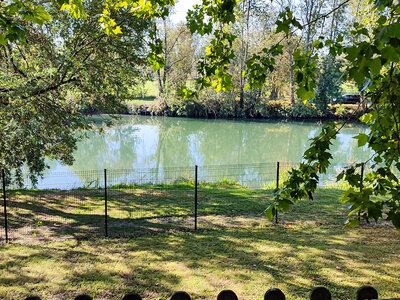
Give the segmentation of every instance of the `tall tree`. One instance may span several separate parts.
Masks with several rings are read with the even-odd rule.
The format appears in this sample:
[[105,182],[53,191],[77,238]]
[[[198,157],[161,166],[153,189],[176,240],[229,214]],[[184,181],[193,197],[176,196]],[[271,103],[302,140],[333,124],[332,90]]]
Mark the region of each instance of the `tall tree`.
[[156,74],[159,90],[159,96],[166,105],[168,97],[173,97],[176,90],[178,90],[186,84],[186,80],[192,75],[195,56],[195,48],[193,44],[193,38],[184,24],[173,25],[168,19],[161,20],[156,21],[158,28],[157,33],[157,37],[161,38],[162,42],[162,52],[164,63],[163,68],[156,69]]
[[[79,137],[75,134],[77,130],[88,128],[89,124],[83,116],[83,110],[96,110],[114,112],[120,110],[119,99],[123,98],[137,71],[137,66],[144,63],[146,56],[144,43],[147,33],[148,21],[140,19],[125,11],[121,11],[113,15],[118,24],[127,34],[121,39],[105,34],[98,24],[97,14],[101,13],[101,2],[94,0],[85,2],[85,9],[89,16],[84,19],[76,19],[61,11],[56,2],[47,3],[47,19],[52,18],[52,22],[42,23],[35,23],[22,19],[17,26],[24,26],[26,31],[20,39],[12,37],[2,41],[0,59],[1,70],[0,75],[0,135],[2,142],[0,146],[0,167],[14,172],[20,180],[23,167],[27,167],[33,181],[43,172],[46,166],[45,158],[59,159],[66,164],[71,164],[73,160],[72,153],[76,147],[76,142]],[[3,5],[3,11],[9,11],[12,7]]]
[[[345,41],[341,35],[331,41],[323,36],[306,45],[306,49],[297,49],[293,54],[294,78],[298,87],[296,93],[299,98],[306,101],[315,97],[317,63],[320,50],[326,49],[333,57],[344,57],[346,69],[345,78],[363,86],[371,102],[371,111],[360,118],[370,129],[369,133],[356,136],[359,146],[367,146],[375,153],[367,162],[372,162],[371,169],[364,182],[356,170],[361,164],[349,167],[338,179],[344,178],[352,187],[345,192],[344,201],[352,205],[348,224],[359,223],[354,216],[360,212],[362,218],[387,219],[400,229],[400,184],[392,169],[400,170],[400,91],[398,87],[400,80],[400,2],[391,0],[370,0],[372,21],[368,26],[356,21],[351,32],[352,38]],[[47,19],[46,8],[37,2],[25,4],[21,1],[10,1],[0,6],[1,44],[7,47],[4,57],[16,77],[14,81],[1,86],[2,93],[9,93],[1,98],[2,112],[2,140],[7,141],[1,150],[2,164],[12,156],[25,156],[30,168],[36,172],[41,168],[34,165],[33,161],[43,162],[42,156],[58,153],[54,150],[71,149],[71,131],[61,132],[61,143],[49,124],[42,120],[46,113],[57,109],[47,111],[42,108],[50,105],[59,98],[53,96],[50,100],[43,97],[37,98],[39,90],[49,93],[78,79],[75,72],[49,77],[58,80],[52,85],[31,85],[31,81],[25,81],[28,86],[26,91],[16,86],[23,83],[30,60],[22,58],[25,63],[17,63],[14,56],[18,51],[19,42],[23,42],[27,31],[19,27],[26,22],[42,23]],[[210,35],[211,39],[204,55],[197,65],[198,77],[195,84],[198,89],[214,87],[216,91],[225,91],[233,87],[229,66],[235,56],[232,46],[237,37],[234,33],[225,31],[226,27],[236,21],[235,8],[238,2],[234,0],[205,0],[188,13],[188,24],[191,34]],[[267,217],[272,218],[278,210],[287,210],[295,202],[307,196],[311,198],[318,184],[319,174],[326,172],[331,156],[331,142],[344,125],[328,124],[322,128],[321,134],[313,139],[299,167],[292,170],[281,189],[275,191],[275,203],[266,210]],[[103,12],[99,14],[99,21],[107,35],[121,33],[121,25],[116,22],[112,12],[129,12],[136,16],[152,20],[156,17],[166,17],[174,0],[151,0],[147,1],[121,0],[112,1],[102,0]],[[274,68],[276,58],[283,53],[283,44],[279,42],[253,55],[246,63],[248,86],[260,87]],[[306,27],[324,20],[351,1],[344,0],[332,9],[302,24],[289,7],[280,13],[276,25],[276,32],[290,36]],[[70,14],[78,18],[86,13],[82,0],[60,0],[61,8],[69,10]],[[156,40],[147,56],[156,69],[163,66],[163,59],[160,55],[160,41]],[[11,137],[14,142],[19,136],[26,136],[27,143],[16,149],[7,148]],[[39,55],[39,60],[45,68],[38,77],[29,79],[39,80],[52,70]],[[70,114],[57,128],[64,124],[76,129],[74,115]],[[199,91],[182,88],[182,95],[188,98],[197,96]],[[27,151],[30,146],[43,147],[47,150],[39,153]],[[27,115],[38,112],[36,123],[27,122]],[[375,201],[372,195],[387,197],[381,201]],[[11,127],[21,131],[22,135],[15,134]],[[7,43],[15,43],[9,49]],[[41,40],[42,36],[37,34],[37,39]],[[38,160],[31,160],[33,154]],[[27,98],[36,100],[28,102]]]
[[249,37],[250,17],[250,13],[252,6],[252,0],[243,1],[242,11],[244,15],[244,19],[241,28],[241,33],[240,40],[241,38],[240,71],[240,83],[239,104],[239,108],[242,110],[244,107],[244,92],[246,81],[246,77],[244,74],[245,70],[245,66],[248,59],[249,45]]

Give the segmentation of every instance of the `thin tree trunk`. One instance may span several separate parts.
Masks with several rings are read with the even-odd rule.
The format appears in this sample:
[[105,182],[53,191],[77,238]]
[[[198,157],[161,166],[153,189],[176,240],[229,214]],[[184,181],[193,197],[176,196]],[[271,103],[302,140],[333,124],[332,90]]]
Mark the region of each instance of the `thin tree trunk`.
[[164,58],[165,62],[163,76],[163,88],[165,89],[166,82],[167,78],[168,66],[168,58],[167,35],[167,26],[165,18],[163,22],[164,28]]
[[[294,106],[295,102],[295,87],[294,74],[294,70],[290,67],[290,98],[291,106]],[[292,66],[293,64],[293,51],[294,50],[290,49],[289,56],[289,60],[290,66]],[[290,45],[289,46],[290,48]]]
[[269,100],[277,100],[278,98],[278,89],[276,85],[274,84],[273,83],[271,90],[270,97],[269,95]]
[[[244,55],[242,61],[241,59],[240,86],[240,96],[239,105],[240,109],[243,109],[244,105],[244,95],[245,79],[242,75],[245,68],[245,64],[247,60],[248,56],[249,38],[249,19],[251,4],[251,0],[248,0],[248,4],[246,20],[246,38],[244,38],[243,26],[242,29],[242,48],[244,48]],[[245,2],[243,2],[243,10],[244,8]]]
[[[156,71],[157,77],[158,86],[159,92],[159,97],[162,98],[163,92],[163,86],[161,78],[161,70],[160,68]],[[156,22],[153,23],[154,27],[155,35],[154,39],[156,42],[157,38],[157,26]]]
[[161,72],[159,68],[157,71],[158,82],[159,92],[159,97],[161,98],[163,94],[163,87],[161,77]]

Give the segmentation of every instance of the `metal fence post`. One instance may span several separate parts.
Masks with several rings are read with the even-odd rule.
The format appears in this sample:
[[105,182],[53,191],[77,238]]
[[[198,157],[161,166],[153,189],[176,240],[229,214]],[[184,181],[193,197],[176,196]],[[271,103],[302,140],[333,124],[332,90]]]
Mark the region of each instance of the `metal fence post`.
[[195,225],[194,229],[197,230],[197,217],[198,199],[198,167],[199,166],[195,165],[195,204],[194,202],[195,208]]
[[6,189],[5,176],[5,172],[3,168],[2,170],[2,183],[3,195],[4,213],[5,231],[5,239],[7,244],[8,242],[8,227],[7,214],[7,210],[6,193]]
[[362,191],[363,187],[363,183],[364,171],[365,163],[362,163],[361,166],[361,182],[360,191]]
[[[278,160],[277,164],[277,168],[276,181],[276,189],[279,189],[279,184],[280,168],[280,163]],[[278,211],[276,207],[275,209],[275,222],[277,225],[278,221]]]
[[108,237],[108,209],[107,204],[108,200],[107,193],[107,169],[104,169],[104,190],[105,208],[105,237]]
[[[363,189],[363,185],[364,169],[364,163],[361,163],[361,169],[360,176],[361,174],[360,185],[360,191],[361,193]],[[361,219],[361,211],[359,211],[358,214],[358,220],[360,223]]]

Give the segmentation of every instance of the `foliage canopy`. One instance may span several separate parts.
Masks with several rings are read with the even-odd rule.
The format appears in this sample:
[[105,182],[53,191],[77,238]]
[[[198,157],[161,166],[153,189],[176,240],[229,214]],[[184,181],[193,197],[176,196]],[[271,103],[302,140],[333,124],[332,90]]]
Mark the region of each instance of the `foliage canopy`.
[[[37,173],[44,168],[43,156],[60,158],[67,162],[73,159],[70,155],[74,145],[71,131],[82,126],[80,117],[76,113],[75,104],[60,100],[59,87],[69,84],[76,80],[80,71],[87,72],[96,65],[82,66],[83,52],[80,57],[65,59],[70,50],[68,44],[57,40],[57,32],[52,36],[46,24],[56,24],[58,16],[52,9],[68,10],[68,19],[72,27],[67,30],[97,21],[96,34],[106,42],[92,49],[96,55],[105,55],[113,43],[124,43],[132,36],[119,19],[119,15],[130,16],[138,23],[166,17],[175,0],[101,0],[92,2],[98,9],[89,9],[83,0],[59,0],[48,5],[38,1],[15,0],[0,4],[0,43],[15,75],[11,83],[4,79],[0,88],[2,140],[6,141],[0,148],[0,165],[19,169],[26,162],[31,170]],[[368,7],[365,18],[353,24],[350,40],[339,34],[331,37],[321,36],[294,51],[292,68],[297,86],[297,96],[305,102],[315,97],[317,82],[317,60],[322,52],[328,52],[331,58],[343,61],[344,77],[362,86],[371,110],[360,119],[370,128],[369,133],[356,136],[359,146],[372,148],[374,154],[367,163],[371,163],[371,169],[362,183],[362,176],[357,170],[362,163],[351,166],[337,178],[347,180],[350,186],[343,199],[350,204],[349,224],[358,224],[357,214],[366,219],[387,219],[400,229],[400,183],[395,173],[400,171],[400,76],[399,68],[400,56],[400,1],[386,0],[371,0],[361,3]],[[187,98],[195,97],[200,89],[214,87],[216,91],[229,90],[233,85],[228,65],[236,57],[232,46],[237,37],[235,33],[224,28],[237,21],[235,8],[243,1],[229,0],[204,0],[188,13],[187,25],[191,33],[212,36],[204,54],[197,67],[196,89],[182,88],[180,93]],[[324,126],[319,136],[313,139],[299,167],[292,170],[289,177],[275,193],[275,204],[266,209],[266,214],[270,219],[280,210],[287,211],[294,202],[307,197],[311,198],[318,184],[320,173],[325,173],[332,157],[330,146],[344,124],[330,124]],[[247,88],[260,86],[275,68],[277,56],[283,52],[285,38],[295,33],[309,30],[310,26],[348,4],[351,0],[342,0],[327,14],[301,22],[288,6],[280,13],[276,23],[276,32],[285,36],[279,41],[262,49],[248,60],[242,76],[247,78]],[[165,62],[162,56],[161,41],[151,29],[149,34],[153,41],[149,45],[148,59],[155,69],[162,68]],[[34,53],[47,44],[51,35],[53,41],[47,57]],[[34,75],[25,76],[34,60],[37,64]],[[386,201],[375,201],[373,195],[386,195]],[[49,84],[42,84],[42,78],[51,79]],[[67,65],[73,68],[66,72],[61,71]],[[31,148],[43,150],[36,152],[26,150]],[[36,43],[30,43],[34,34]],[[19,146],[17,139],[25,140]],[[111,55],[118,54],[117,47]],[[16,54],[21,56],[16,64]],[[29,48],[30,54],[22,54]],[[32,114],[36,118],[27,117]]]

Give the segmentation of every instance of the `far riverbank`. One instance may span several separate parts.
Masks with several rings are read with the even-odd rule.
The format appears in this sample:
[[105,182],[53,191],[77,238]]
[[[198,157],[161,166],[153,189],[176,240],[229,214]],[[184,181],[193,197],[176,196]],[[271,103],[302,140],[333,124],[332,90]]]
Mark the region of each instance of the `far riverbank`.
[[366,112],[361,109],[359,104],[339,104],[329,105],[326,109],[322,110],[312,103],[305,104],[301,102],[297,103],[292,107],[288,101],[279,100],[275,101],[265,100],[243,109],[225,107],[220,104],[213,107],[204,104],[200,101],[192,100],[177,100],[174,102],[151,101],[141,100],[133,100],[122,103],[124,108],[119,113],[134,115],[143,115],[177,117],[224,119],[265,119],[308,120],[347,120],[358,121],[360,116]]

